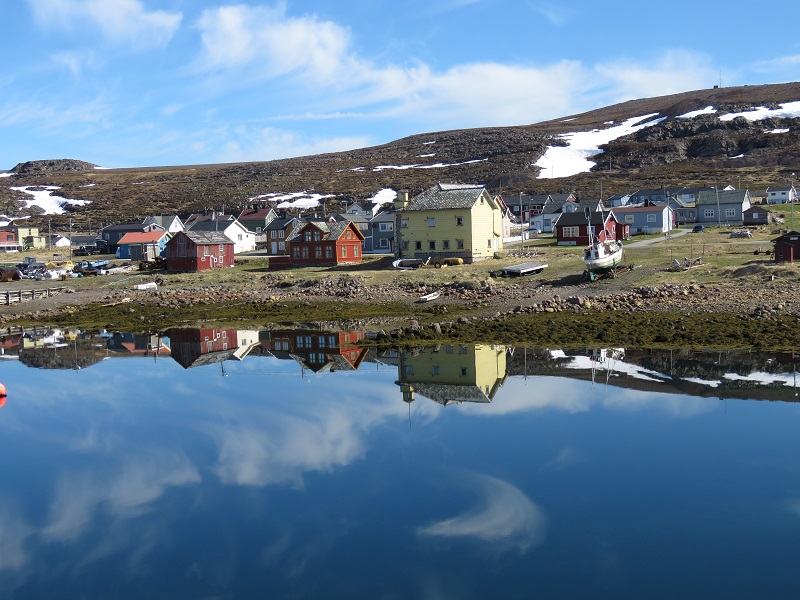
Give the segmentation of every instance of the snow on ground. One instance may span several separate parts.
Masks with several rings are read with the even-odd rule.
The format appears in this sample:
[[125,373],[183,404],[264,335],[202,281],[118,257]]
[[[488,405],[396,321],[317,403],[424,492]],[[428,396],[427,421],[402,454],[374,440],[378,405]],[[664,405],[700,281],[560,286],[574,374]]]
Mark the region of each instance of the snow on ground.
[[418,169],[426,169],[443,168],[477,163],[486,161],[489,159],[474,159],[458,163],[446,163],[424,164],[396,165],[383,165],[377,166],[372,169],[373,172],[379,172],[385,170],[395,170]]
[[336,196],[333,194],[320,194],[312,192],[302,191],[304,192],[296,192],[288,193],[276,192],[265,194],[250,198],[250,200],[256,200],[265,199],[271,201],[276,202],[276,208],[292,208],[309,209],[314,208],[320,205],[323,199]]
[[767,118],[796,118],[800,117],[800,101],[794,101],[781,104],[779,109],[771,109],[767,107],[760,107],[747,111],[736,113],[732,113],[726,114],[720,117],[720,121],[730,121],[737,117],[743,117],[750,121],[755,121]]
[[432,157],[436,155],[435,151],[434,153],[422,154],[416,156],[422,158]]
[[720,381],[714,381],[704,380],[699,378],[689,377],[684,377],[683,381],[704,385],[715,388],[720,385]]
[[436,140],[431,140],[433,141],[429,141],[423,142],[423,145],[428,145],[435,144],[436,142]]
[[397,192],[390,188],[383,188],[376,193],[373,197],[367,200],[368,203],[372,203],[374,205],[381,205],[391,203],[395,200],[397,196]]
[[0,177],[11,177],[15,174],[12,172],[1,172],[0,175]]
[[708,106],[698,110],[692,111],[676,117],[678,119],[689,119],[698,116],[706,114],[711,114],[716,113],[716,109],[712,106]]
[[534,164],[542,169],[538,178],[543,179],[548,178],[565,177],[584,172],[589,172],[596,164],[589,158],[601,153],[599,146],[606,143],[663,121],[664,117],[652,120],[658,113],[645,115],[631,118],[618,125],[603,129],[596,129],[586,132],[577,132],[562,134],[560,138],[568,142],[567,147],[553,146],[548,147],[545,154]]
[[605,363],[601,363],[593,360],[591,356],[573,356],[571,361],[565,365],[568,369],[590,370],[594,368],[596,373],[602,373],[604,377],[608,370],[613,374],[619,375],[623,374],[633,378],[650,381],[659,382],[663,382],[667,377],[657,372],[631,364],[622,362],[621,360],[607,359]]
[[52,193],[61,188],[57,186],[23,186],[21,187],[11,187],[10,189],[16,191],[32,196],[32,200],[24,199],[26,207],[37,206],[43,210],[45,214],[63,214],[65,211],[63,205],[70,205],[81,206],[91,203],[85,200],[70,199],[55,195]]
[[776,128],[776,129],[765,131],[765,133],[772,134],[777,134],[786,133],[790,131],[790,129],[788,128]]

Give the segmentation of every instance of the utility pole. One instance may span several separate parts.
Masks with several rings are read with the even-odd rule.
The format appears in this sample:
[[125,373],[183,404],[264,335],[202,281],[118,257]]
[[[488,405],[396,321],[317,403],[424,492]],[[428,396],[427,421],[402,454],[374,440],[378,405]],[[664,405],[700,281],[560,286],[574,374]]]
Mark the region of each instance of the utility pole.
[[719,194],[718,185],[715,185],[715,189],[717,205],[718,227],[722,228],[721,227],[721,218],[720,211]]

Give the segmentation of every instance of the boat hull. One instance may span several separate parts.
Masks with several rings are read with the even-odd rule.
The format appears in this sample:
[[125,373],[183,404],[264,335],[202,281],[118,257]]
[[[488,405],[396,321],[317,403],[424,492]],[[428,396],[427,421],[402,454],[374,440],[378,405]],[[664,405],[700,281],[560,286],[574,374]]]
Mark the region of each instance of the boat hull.
[[590,273],[603,273],[613,269],[620,265],[623,259],[623,248],[619,243],[612,244],[597,244],[587,249],[584,260],[586,270]]

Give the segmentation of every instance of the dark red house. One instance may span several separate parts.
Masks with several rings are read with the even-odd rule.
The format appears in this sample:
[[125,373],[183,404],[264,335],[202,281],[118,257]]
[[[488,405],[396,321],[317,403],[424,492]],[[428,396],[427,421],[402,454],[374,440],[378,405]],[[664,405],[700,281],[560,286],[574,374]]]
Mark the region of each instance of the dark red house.
[[314,372],[346,370],[357,370],[367,355],[367,348],[360,347],[359,343],[364,340],[366,334],[362,331],[309,330],[292,329],[270,331],[261,343],[262,347],[278,358],[285,359],[292,359],[299,363],[303,369],[308,369]]
[[234,243],[221,232],[215,231],[180,231],[167,243],[167,272],[192,272],[221,267],[232,267],[234,263]]
[[800,259],[800,232],[795,231],[791,231],[773,240],[774,248],[774,258],[776,262],[793,262]]
[[286,240],[292,267],[301,266],[333,266],[346,263],[357,263],[362,261],[364,236],[355,224],[349,221],[338,221],[334,222],[312,222],[304,223],[295,228]]
[[577,245],[581,246],[590,244],[589,227],[591,226],[594,237],[600,241],[611,241],[617,239],[618,228],[619,224],[611,211],[590,211],[588,218],[586,213],[581,212],[563,213],[556,224],[555,233],[558,245]]
[[168,331],[170,342],[170,352],[173,359],[187,369],[192,367],[215,363],[232,358],[234,350],[238,349],[238,337],[237,330],[232,328],[203,328],[195,329],[173,328]]

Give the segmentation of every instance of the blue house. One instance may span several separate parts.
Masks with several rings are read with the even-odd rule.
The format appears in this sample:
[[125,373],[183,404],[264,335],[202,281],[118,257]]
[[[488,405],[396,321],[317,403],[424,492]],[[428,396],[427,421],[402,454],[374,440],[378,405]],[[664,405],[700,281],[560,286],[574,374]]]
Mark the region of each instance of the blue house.
[[715,190],[701,192],[698,196],[696,203],[696,222],[703,224],[730,224],[741,225],[743,221],[743,213],[751,207],[750,193],[746,190],[726,190],[720,191]]
[[674,227],[674,214],[672,208],[667,205],[648,205],[648,206],[612,208],[612,210],[618,222],[622,223],[629,226],[631,235],[644,234],[666,233]]

